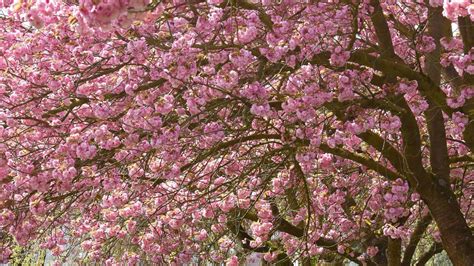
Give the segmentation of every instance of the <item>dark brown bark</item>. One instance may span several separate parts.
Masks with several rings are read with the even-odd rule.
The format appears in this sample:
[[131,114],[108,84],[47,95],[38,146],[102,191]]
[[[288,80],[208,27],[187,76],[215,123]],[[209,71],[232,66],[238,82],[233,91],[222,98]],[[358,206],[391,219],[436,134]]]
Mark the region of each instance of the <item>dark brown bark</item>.
[[[401,96],[395,104],[406,110],[399,115],[402,122],[402,134],[404,146],[402,155],[393,147],[382,139],[377,134],[370,132],[366,132],[359,135],[363,140],[381,152],[395,167],[398,171],[407,177],[411,187],[417,191],[428,206],[441,231],[443,243],[454,265],[470,265],[474,262],[472,242],[472,234],[468,227],[458,204],[446,180],[448,178],[442,178],[442,173],[446,174],[446,167],[442,165],[436,165],[437,177],[427,171],[423,166],[421,154],[421,138],[417,122],[406,101]],[[443,160],[443,146],[435,152],[434,159]],[[435,137],[445,133],[441,132]],[[444,127],[443,122],[439,124]]]
[[[454,265],[463,265],[470,266],[474,264],[474,242],[472,234],[461,211],[458,203],[453,193],[450,188],[449,183],[445,183],[445,179],[439,176],[437,177],[424,169],[422,162],[420,133],[415,119],[404,99],[400,99],[399,106],[407,110],[400,117],[402,124],[401,132],[404,144],[403,153],[405,156],[408,168],[413,177],[407,176],[411,187],[415,188],[429,208],[432,216],[440,229],[443,246]],[[434,147],[438,152],[443,149],[438,147]]]
[[467,54],[474,45],[474,24],[470,19],[469,17],[459,17],[458,20],[459,31],[460,31],[463,42],[464,48],[464,52]]
[[[447,149],[446,132],[443,115],[441,108],[432,101],[428,100],[429,106],[428,110],[424,113],[427,121],[430,144],[430,161],[433,173],[440,181],[447,185],[449,181],[450,170],[449,165],[449,158]],[[439,87],[441,79],[441,66],[440,61],[441,47],[440,40],[444,34],[444,28],[449,27],[449,22],[442,14],[442,8],[429,8],[429,13],[428,30],[436,45],[436,49],[428,54],[426,62],[426,72],[428,76],[434,84]]]
[[433,182],[431,186],[427,185],[428,187],[420,190],[420,194],[430,210],[432,216],[436,222],[440,231],[443,247],[447,252],[450,259],[454,265],[466,266],[470,266],[474,265],[474,241],[472,233],[466,222],[458,204],[452,193],[448,187],[441,186]]
[[[429,100],[429,108],[425,113],[428,126],[428,131],[430,142],[430,161],[433,174],[418,175],[426,185],[422,185],[419,190],[440,230],[443,246],[454,265],[474,265],[474,239],[470,230],[461,211],[455,196],[450,187],[449,180],[450,175],[449,158],[447,148],[446,133],[442,111],[440,107],[433,102]],[[441,75],[440,54],[440,40],[443,36],[444,29],[449,22],[443,17],[441,8],[429,8],[429,14],[428,29],[429,33],[434,39],[437,48],[429,54],[427,58],[426,71],[428,76],[436,87],[440,84]]]
[[463,108],[464,113],[472,114],[469,117],[469,122],[465,129],[464,128],[463,137],[467,146],[470,148],[471,152],[474,151],[474,98],[470,98],[466,103]]
[[401,239],[393,239],[389,237],[388,240],[387,254],[388,266],[400,266],[401,250]]
[[431,222],[432,221],[432,217],[428,214],[428,215],[424,216],[417,224],[414,231],[411,236],[408,244],[405,250],[403,258],[402,263],[401,265],[406,266],[410,266],[414,254],[419,242],[421,239],[424,233]]

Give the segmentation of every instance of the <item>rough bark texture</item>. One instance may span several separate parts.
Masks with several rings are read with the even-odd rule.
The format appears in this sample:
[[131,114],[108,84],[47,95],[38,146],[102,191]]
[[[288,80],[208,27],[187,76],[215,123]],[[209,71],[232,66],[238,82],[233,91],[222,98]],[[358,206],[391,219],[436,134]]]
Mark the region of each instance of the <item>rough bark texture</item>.
[[451,192],[445,187],[441,187],[433,182],[431,187],[430,187],[419,192],[428,206],[433,217],[436,222],[441,233],[442,244],[450,259],[454,265],[464,265],[469,266],[474,265],[474,240],[470,228],[468,227],[463,215],[457,202],[453,197]]
[[395,239],[389,238],[388,241],[387,256],[388,262],[388,266],[400,266],[401,250],[401,239]]
[[[443,116],[441,108],[434,103],[429,101],[429,109],[424,113],[427,121],[430,144],[430,159],[433,175],[429,175],[431,180],[432,186],[421,186],[420,193],[429,207],[430,211],[440,230],[443,246],[454,265],[474,265],[474,240],[471,231],[466,222],[449,184],[450,171],[449,166],[449,158],[447,148],[446,133]],[[440,52],[440,40],[443,36],[444,30],[449,22],[443,17],[441,8],[429,8],[429,14],[428,29],[429,33],[434,39],[437,48],[433,51],[427,59],[426,71],[429,78],[433,81],[434,85],[439,86],[441,77]]]
[[[464,46],[464,51],[467,55],[474,45],[474,23],[467,17],[459,17],[458,20],[459,30],[462,37],[463,42]],[[474,149],[474,98],[470,98],[463,108],[463,111],[468,114],[469,119],[469,123],[466,127],[463,134],[466,143],[472,152]],[[474,75],[470,75],[464,72],[463,81],[467,86],[474,86]]]

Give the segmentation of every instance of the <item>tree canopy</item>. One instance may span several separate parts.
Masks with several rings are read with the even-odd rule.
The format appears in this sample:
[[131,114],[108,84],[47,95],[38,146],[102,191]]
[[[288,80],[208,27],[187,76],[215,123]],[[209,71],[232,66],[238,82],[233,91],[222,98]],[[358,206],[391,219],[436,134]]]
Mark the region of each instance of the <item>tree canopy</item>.
[[73,258],[81,263],[179,265],[209,261],[237,266],[251,254],[260,254],[268,263],[310,265],[316,261],[350,261],[363,265],[423,265],[435,254],[445,250],[454,265],[474,266],[473,210],[474,84],[474,5],[468,0],[445,1],[441,0],[162,0],[0,0],[0,181],[0,262],[9,262],[16,245],[50,250],[59,263]]

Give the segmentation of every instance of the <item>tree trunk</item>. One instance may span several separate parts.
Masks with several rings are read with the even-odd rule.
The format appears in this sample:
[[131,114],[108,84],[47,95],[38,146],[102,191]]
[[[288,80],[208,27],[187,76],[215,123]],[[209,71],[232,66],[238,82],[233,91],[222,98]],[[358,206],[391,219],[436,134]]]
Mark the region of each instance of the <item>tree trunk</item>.
[[389,237],[388,240],[387,256],[388,262],[388,266],[400,266],[401,250],[401,239],[393,239]]
[[452,193],[449,189],[445,189],[437,183],[430,187],[423,186],[419,190],[421,196],[428,206],[432,216],[436,223],[441,234],[442,244],[453,264],[457,266],[470,266],[474,265],[474,239],[471,231],[466,222],[458,204]]
[[[474,239],[471,231],[467,224],[454,194],[450,188],[450,174],[449,159],[446,137],[446,132],[443,115],[440,107],[433,102],[429,101],[429,109],[424,113],[427,121],[430,144],[430,158],[432,173],[427,173],[420,177],[421,181],[419,185],[418,189],[423,199],[428,206],[433,218],[437,224],[441,234],[442,244],[448,255],[454,265],[470,266],[474,265]],[[429,6],[428,32],[433,38],[437,48],[431,52],[427,58],[426,65],[426,71],[428,76],[435,86],[439,86],[441,79],[441,69],[440,58],[441,48],[440,39],[449,34],[450,23],[442,14],[442,7],[434,8]]]

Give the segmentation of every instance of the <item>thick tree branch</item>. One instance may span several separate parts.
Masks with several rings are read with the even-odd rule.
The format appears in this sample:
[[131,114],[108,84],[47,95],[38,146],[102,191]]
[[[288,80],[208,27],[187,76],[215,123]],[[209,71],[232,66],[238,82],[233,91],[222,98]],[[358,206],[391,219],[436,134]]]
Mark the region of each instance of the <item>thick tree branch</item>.
[[399,116],[401,123],[401,130],[403,142],[403,156],[409,168],[407,170],[413,173],[413,178],[408,177],[409,183],[410,181],[412,187],[416,188],[421,185],[422,186],[426,185],[430,183],[430,177],[423,166],[422,154],[421,147],[421,139],[420,132],[417,121],[406,101],[403,97],[399,97],[397,104],[407,111]]
[[346,150],[339,147],[332,148],[325,144],[321,144],[319,148],[326,153],[330,153],[349,160],[359,163],[364,166],[365,166],[369,169],[373,170],[383,176],[391,180],[395,180],[399,178],[401,179],[405,178],[403,176],[391,170],[377,162],[367,157],[358,154],[352,153]]
[[469,16],[465,16],[463,17],[458,17],[458,25],[461,35],[464,47],[464,53],[469,53],[469,52],[474,45],[474,25],[472,21],[470,20]]
[[[464,48],[464,52],[465,54],[469,54],[469,53],[474,46],[474,24],[469,17],[470,16],[466,16],[464,17],[458,17],[458,24],[462,39]],[[464,80],[466,81],[467,85],[474,85],[474,75],[472,75],[468,73],[464,73]]]
[[[405,159],[403,155],[392,145],[388,141],[372,131],[368,130],[364,132],[357,135],[361,139],[378,151],[384,156],[401,175],[406,176],[411,176],[412,174],[409,170]],[[330,111],[334,112],[337,118],[342,121],[345,122],[344,116],[345,108],[338,108],[337,105],[331,104],[326,106]],[[406,108],[401,108],[404,110]],[[383,169],[382,167],[378,169]]]
[[388,58],[397,58],[396,54],[395,54],[389,27],[381,6],[379,0],[371,0],[370,3],[374,10],[371,16],[371,20],[374,27],[375,31],[381,50],[381,57]]
[[446,99],[446,94],[442,91],[440,87],[435,85],[428,77],[414,70],[410,67],[402,63],[373,56],[361,51],[353,51],[349,60],[356,63],[379,70],[383,73],[387,73],[410,80],[416,80],[418,84],[418,88],[421,94],[432,101],[450,116],[453,111],[447,104]]
[[[449,184],[449,157],[447,147],[445,124],[441,108],[434,102],[430,99],[428,99],[429,108],[425,112],[425,116],[427,123],[430,142],[430,159],[432,170],[436,177],[444,180],[444,183]],[[427,55],[426,64],[426,71],[428,76],[434,83],[434,85],[439,86],[441,79],[441,66],[440,62],[441,48],[440,40],[444,34],[443,28],[446,27],[447,20],[442,14],[442,8],[440,7],[434,8],[429,6],[428,11],[428,31],[437,47]]]

